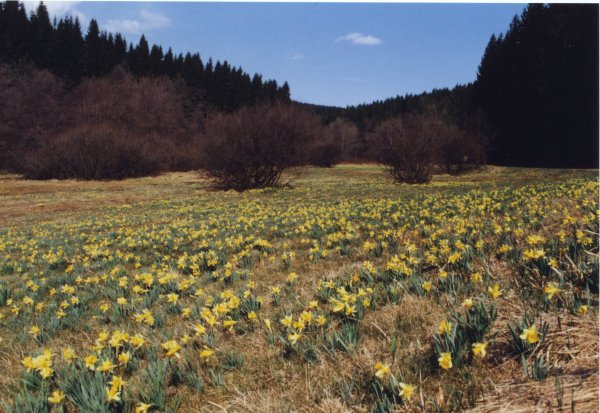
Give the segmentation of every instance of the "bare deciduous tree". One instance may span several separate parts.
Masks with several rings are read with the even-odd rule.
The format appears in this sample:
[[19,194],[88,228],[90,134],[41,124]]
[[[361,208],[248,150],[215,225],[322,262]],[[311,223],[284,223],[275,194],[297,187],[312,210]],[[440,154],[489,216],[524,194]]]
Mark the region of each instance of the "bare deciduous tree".
[[377,159],[397,182],[402,182],[412,184],[429,182],[436,167],[443,167],[446,173],[459,174],[483,163],[485,151],[482,137],[446,123],[432,111],[422,115],[409,115],[388,120],[376,127],[372,135],[373,144],[377,149]]
[[426,183],[430,181],[444,127],[442,123],[434,118],[420,115],[418,116],[406,116],[402,118],[395,118],[385,121],[374,129],[374,140],[378,148],[377,161],[382,164],[395,181],[409,184]]
[[208,120],[206,125],[203,148],[203,166],[216,181],[218,188],[243,190],[255,188],[273,187],[279,185],[282,174],[286,169],[306,163],[309,149],[317,137],[321,126],[317,116],[298,106],[278,103],[274,104],[243,108],[232,114],[217,114]]

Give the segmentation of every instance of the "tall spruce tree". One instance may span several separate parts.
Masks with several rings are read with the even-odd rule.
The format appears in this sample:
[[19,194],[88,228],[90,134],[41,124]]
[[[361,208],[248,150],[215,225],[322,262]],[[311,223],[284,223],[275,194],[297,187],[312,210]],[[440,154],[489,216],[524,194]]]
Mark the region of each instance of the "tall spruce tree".
[[532,4],[527,7],[521,15],[514,18],[506,34],[490,39],[479,67],[477,80],[474,87],[475,102],[486,114],[493,137],[491,157],[492,162],[512,165],[570,167],[593,167],[598,165],[598,5]]

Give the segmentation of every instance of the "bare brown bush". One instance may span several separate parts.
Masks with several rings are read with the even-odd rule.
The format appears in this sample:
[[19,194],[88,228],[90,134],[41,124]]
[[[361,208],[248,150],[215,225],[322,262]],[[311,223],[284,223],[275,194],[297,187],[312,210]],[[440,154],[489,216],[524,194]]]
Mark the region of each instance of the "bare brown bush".
[[357,127],[353,122],[343,118],[338,117],[325,128],[325,133],[328,141],[336,144],[340,150],[340,158],[346,161],[353,160],[357,160],[363,157],[364,147],[364,143],[361,141],[359,131]]
[[23,162],[24,155],[36,147],[39,142],[51,138],[56,131],[64,126],[66,117],[63,107],[66,91],[63,82],[48,71],[37,70],[30,67],[16,69],[6,66],[0,66],[0,169],[6,169],[21,172],[25,166]]
[[471,130],[462,129],[455,126],[449,126],[440,145],[439,162],[445,172],[451,175],[457,175],[474,170],[481,166],[485,162],[486,144],[486,139],[482,134],[477,132],[480,128],[475,128]]
[[174,84],[168,78],[146,78],[136,79],[120,68],[116,68],[108,77],[85,80],[67,94],[59,109],[66,114],[63,122],[55,127],[48,125],[46,135],[38,134],[35,140],[28,148],[24,157],[26,162],[20,170],[27,176],[38,179],[56,178],[61,179],[118,179],[152,174],[165,170],[184,170],[193,168],[195,161],[189,149],[195,139],[188,120],[184,116],[181,97]]
[[309,164],[316,166],[330,168],[339,163],[341,159],[342,152],[340,147],[337,143],[333,142],[320,142],[314,146],[311,150],[310,160]]
[[207,120],[202,150],[204,167],[215,179],[215,184],[218,188],[241,190],[279,186],[283,171],[289,168],[302,165],[307,162],[310,148],[318,137],[321,126],[317,116],[298,106],[278,103],[274,104],[243,108],[232,114],[216,114]]
[[423,115],[409,115],[388,120],[376,127],[371,138],[373,144],[377,149],[377,161],[381,163],[395,181],[409,184],[426,183],[430,181],[433,173],[441,166],[445,172],[456,175],[474,169],[484,162],[485,148],[481,137],[444,122],[434,113],[428,113]]
[[118,66],[108,77],[89,79],[81,83],[71,94],[69,98],[70,114],[69,120],[72,125],[80,125],[109,124],[122,129],[141,138],[156,136],[170,140],[176,140],[181,139],[185,136],[187,123],[183,115],[182,98],[173,83],[167,77],[153,78],[141,78],[137,80]]
[[407,117],[389,119],[374,129],[373,138],[378,149],[377,160],[393,178],[397,182],[413,184],[426,183],[431,180],[433,168],[439,150],[440,142],[444,132],[444,124],[432,117],[420,116],[405,116]]
[[160,171],[162,161],[151,148],[149,143],[127,136],[124,130],[110,125],[98,125],[88,126],[84,125],[69,130],[42,145],[39,149],[28,156],[25,176],[34,179],[69,179],[98,180],[119,179],[151,175]]

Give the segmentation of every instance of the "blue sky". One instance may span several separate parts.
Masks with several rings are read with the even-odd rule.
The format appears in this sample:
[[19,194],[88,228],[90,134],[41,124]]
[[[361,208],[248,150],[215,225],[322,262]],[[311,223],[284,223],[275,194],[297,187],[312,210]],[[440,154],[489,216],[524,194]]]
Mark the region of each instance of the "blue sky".
[[[85,30],[91,18],[96,18],[102,30],[122,32],[129,42],[137,43],[141,34],[145,34],[150,43],[160,44],[166,50],[170,45],[175,52],[199,52],[203,59],[226,60],[252,74],[257,72],[280,83],[289,82],[293,99],[304,102],[341,106],[352,105],[409,93],[416,93],[473,81],[483,52],[491,34],[505,32],[513,16],[521,13],[525,4],[329,3],[225,3],[169,2],[48,2],[50,15],[78,14]],[[28,10],[38,2],[26,2]]]

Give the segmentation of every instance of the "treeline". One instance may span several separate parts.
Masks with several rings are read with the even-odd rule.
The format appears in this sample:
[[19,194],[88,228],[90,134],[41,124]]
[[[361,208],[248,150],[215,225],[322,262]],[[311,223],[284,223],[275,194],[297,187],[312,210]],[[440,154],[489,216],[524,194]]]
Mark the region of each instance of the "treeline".
[[532,4],[527,6],[521,16],[515,16],[507,32],[491,38],[484,53],[475,82],[415,95],[409,94],[367,104],[341,108],[312,105],[326,123],[340,117],[352,122],[360,131],[359,153],[364,157],[367,134],[384,120],[409,114],[421,114],[434,109],[448,122],[486,138],[488,161],[495,164],[523,166],[572,167],[598,167],[598,89],[598,4]]
[[165,76],[173,80],[182,82],[185,86],[185,108],[190,112],[200,103],[216,110],[231,112],[243,106],[268,101],[289,101],[290,91],[287,82],[280,86],[273,80],[264,80],[258,73],[251,76],[238,67],[232,66],[226,61],[214,63],[211,58],[204,62],[197,53],[174,54],[170,47],[165,53],[160,45],[150,45],[143,34],[137,45],[129,44],[121,34],[101,31],[95,18],[91,20],[84,35],[78,18],[67,17],[51,21],[46,6],[42,3],[28,16],[22,3],[14,1],[0,2],[0,63],[19,67],[30,64],[39,69],[47,70],[60,78],[67,87],[77,86],[83,79],[107,76],[118,65],[137,77],[154,77]]
[[477,108],[473,106],[473,84],[458,85],[452,89],[444,88],[418,94],[408,94],[404,96],[398,96],[380,101],[343,108],[326,106],[303,104],[316,112],[324,123],[335,129],[344,129],[345,133],[340,133],[340,143],[342,147],[343,159],[353,161],[375,161],[378,148],[373,148],[372,133],[384,122],[390,119],[414,117],[429,117],[461,129],[473,137],[472,141],[478,145],[476,152],[487,151],[489,143],[483,113]]
[[[340,120],[325,128],[315,113],[290,102],[280,101],[260,103],[243,107],[234,112],[208,111],[201,105],[189,114],[185,108],[186,87],[166,76],[135,76],[119,65],[108,76],[85,78],[76,86],[69,86],[64,80],[48,71],[26,66],[17,70],[10,66],[0,64],[0,169],[17,172],[34,179],[117,179],[155,174],[166,171],[204,169],[226,180],[221,186],[242,189],[276,182],[285,168],[308,164],[330,166],[341,161],[341,142],[349,136]],[[275,171],[269,180],[262,177],[267,169]],[[251,182],[241,183],[240,173]],[[229,168],[227,173],[217,172],[220,168]],[[235,173],[226,179],[233,167]]]
[[520,17],[515,17],[506,33],[490,39],[479,67],[477,80],[474,85],[473,101],[485,114],[494,138],[492,162],[514,165],[569,167],[597,167],[599,130],[598,108],[599,90],[598,75],[599,71],[598,60],[599,45],[598,38],[598,4],[530,4]]

